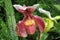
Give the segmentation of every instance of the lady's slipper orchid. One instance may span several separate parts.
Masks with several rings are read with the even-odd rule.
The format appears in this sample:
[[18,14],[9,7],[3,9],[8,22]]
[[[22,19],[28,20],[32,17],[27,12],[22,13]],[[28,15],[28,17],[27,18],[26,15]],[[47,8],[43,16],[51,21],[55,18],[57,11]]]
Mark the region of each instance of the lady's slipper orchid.
[[38,16],[33,15],[32,12],[40,5],[38,4],[32,6],[28,6],[22,5],[24,6],[18,5],[13,5],[16,9],[18,11],[24,14],[24,17],[22,21],[19,21],[16,27],[16,31],[18,35],[19,36],[23,37],[27,37],[27,34],[34,34],[36,30],[36,23],[38,25],[40,33],[41,32],[43,32],[45,27],[45,24],[42,18]]

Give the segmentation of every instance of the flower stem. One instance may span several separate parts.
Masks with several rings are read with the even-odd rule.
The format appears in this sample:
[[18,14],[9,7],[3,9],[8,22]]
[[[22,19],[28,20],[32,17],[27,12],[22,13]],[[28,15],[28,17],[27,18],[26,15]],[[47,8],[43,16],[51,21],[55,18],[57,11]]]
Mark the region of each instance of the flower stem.
[[38,36],[38,40],[40,40],[40,32],[39,30]]

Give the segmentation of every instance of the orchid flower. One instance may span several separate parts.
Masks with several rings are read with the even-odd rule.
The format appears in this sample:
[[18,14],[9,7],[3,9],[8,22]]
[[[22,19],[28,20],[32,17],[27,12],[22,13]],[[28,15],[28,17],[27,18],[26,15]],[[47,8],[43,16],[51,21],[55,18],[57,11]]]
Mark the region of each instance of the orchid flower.
[[27,34],[31,34],[31,35],[35,33],[36,29],[36,24],[37,24],[40,32],[43,32],[45,27],[45,25],[44,20],[40,17],[32,14],[32,13],[39,5],[40,4],[36,4],[32,6],[27,6],[23,5],[23,6],[15,4],[16,5],[13,5],[17,11],[22,12],[20,13],[24,14],[24,16],[23,20],[19,21],[16,26],[16,31],[18,35],[19,36],[23,37],[27,37]]
[[54,20],[54,18],[52,18],[50,12],[45,10],[41,8],[38,9],[40,13],[44,13],[45,14],[52,20]]

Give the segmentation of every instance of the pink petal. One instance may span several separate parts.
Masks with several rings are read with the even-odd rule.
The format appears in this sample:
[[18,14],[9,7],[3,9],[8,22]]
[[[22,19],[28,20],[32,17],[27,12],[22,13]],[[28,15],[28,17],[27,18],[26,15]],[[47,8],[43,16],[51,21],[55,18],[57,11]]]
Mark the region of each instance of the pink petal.
[[30,34],[34,34],[36,30],[36,26],[37,25],[33,24],[29,26],[25,26],[26,28],[27,33]]
[[23,7],[27,7],[24,3],[23,6]]
[[28,18],[24,21],[24,22],[26,30],[28,34],[34,34],[36,30],[36,24],[34,19]]
[[26,6],[16,5],[17,4],[13,5],[16,9],[17,10],[21,9],[22,10],[26,10]]
[[19,21],[19,22],[16,27],[16,31],[18,35],[19,36],[23,37],[27,37],[27,35],[25,27],[23,21]]
[[13,5],[17,11],[22,12],[20,13],[24,13],[24,11],[25,11],[27,7],[24,7],[20,5],[15,5],[17,4]]
[[42,32],[44,31],[45,25],[45,24],[42,18],[38,16],[34,16],[34,18],[39,28],[39,31]]

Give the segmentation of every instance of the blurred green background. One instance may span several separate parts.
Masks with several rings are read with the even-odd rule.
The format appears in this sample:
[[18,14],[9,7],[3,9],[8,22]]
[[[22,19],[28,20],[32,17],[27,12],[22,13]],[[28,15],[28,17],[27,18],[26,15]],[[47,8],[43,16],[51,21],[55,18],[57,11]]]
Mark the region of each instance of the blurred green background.
[[[34,35],[28,35],[28,37],[25,38],[23,38],[16,35],[15,31],[14,30],[15,30],[15,26],[16,26],[16,24],[19,20],[22,20],[24,16],[20,13],[12,5],[14,5],[14,4],[19,4],[22,5],[24,4],[28,6],[31,6],[35,4],[39,4],[39,8],[43,8],[44,10],[47,10],[47,11],[51,12],[51,15],[54,19],[56,16],[60,16],[60,0],[0,0],[0,40],[37,40],[37,37],[38,37],[38,30],[36,30],[36,33]],[[34,15],[38,15],[38,16],[41,16],[47,24],[46,30],[44,30],[45,32],[40,34],[40,40],[60,40],[60,19],[57,19],[57,20],[51,20],[45,15],[38,12],[38,10],[36,10],[33,12]],[[47,29],[50,30],[48,32],[46,31]],[[58,17],[57,17],[58,18]],[[59,17],[60,18],[60,17]],[[52,23],[53,22],[53,23]],[[49,23],[49,24],[48,23]],[[52,23],[52,24],[51,24]],[[53,24],[53,25],[52,24]],[[51,26],[52,25],[52,26]],[[37,28],[38,29],[38,28]]]

